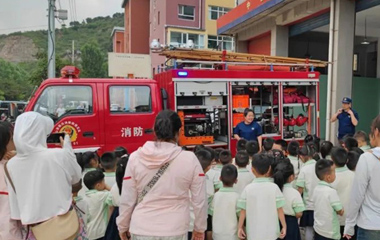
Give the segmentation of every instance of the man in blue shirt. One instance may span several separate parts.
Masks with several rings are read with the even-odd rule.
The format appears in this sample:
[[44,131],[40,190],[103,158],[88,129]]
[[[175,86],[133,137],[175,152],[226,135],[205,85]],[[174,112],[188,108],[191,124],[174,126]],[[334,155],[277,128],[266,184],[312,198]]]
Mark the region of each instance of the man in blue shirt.
[[262,127],[256,122],[254,120],[255,114],[254,116],[254,111],[251,109],[246,108],[244,112],[244,114],[245,120],[239,123],[234,129],[234,138],[238,140],[242,138],[248,141],[257,141],[259,144],[259,149],[261,149],[262,143]]
[[338,140],[341,140],[347,135],[353,136],[355,133],[355,128],[358,124],[359,118],[359,116],[357,112],[351,108],[352,100],[351,98],[345,97],[342,101],[342,108],[338,110],[336,114],[335,113],[331,119],[331,122],[339,121],[338,136]]

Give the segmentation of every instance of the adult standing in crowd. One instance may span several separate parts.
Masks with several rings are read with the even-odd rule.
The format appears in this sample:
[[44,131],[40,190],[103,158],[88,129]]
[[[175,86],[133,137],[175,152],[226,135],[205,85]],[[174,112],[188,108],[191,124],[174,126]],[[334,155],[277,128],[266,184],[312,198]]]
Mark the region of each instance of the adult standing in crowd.
[[371,144],[374,149],[366,153],[362,154],[356,167],[355,176],[352,189],[349,208],[347,214],[345,230],[345,236],[349,239],[355,234],[355,225],[358,225],[357,240],[369,240],[380,239],[380,191],[379,191],[380,175],[380,114],[373,122],[371,128],[370,140]]
[[261,151],[262,147],[262,128],[258,122],[254,121],[255,115],[254,111],[252,109],[246,108],[244,111],[244,121],[240,122],[234,129],[234,138],[238,140],[242,138],[248,141],[257,141],[259,144],[259,148]]
[[[16,121],[14,132],[14,142],[17,150],[17,154],[12,160],[8,162],[7,167],[13,186],[8,179],[8,186],[11,214],[11,219],[20,219],[23,225],[33,226],[49,220],[57,216],[62,215],[67,213],[71,207],[72,203],[72,185],[78,183],[81,178],[81,169],[77,162],[68,135],[62,142],[63,148],[47,149],[47,137],[53,129],[54,125],[51,119],[35,112],[28,112],[19,116]],[[27,239],[35,239],[31,231]]]
[[21,222],[16,220],[12,220],[10,215],[9,200],[8,191],[6,181],[6,176],[4,167],[7,162],[15,155],[15,148],[13,140],[13,127],[10,122],[4,121],[6,122],[0,122],[0,227],[0,240],[22,240],[23,238],[21,228]]
[[352,99],[347,97],[344,97],[342,101],[342,108],[337,111],[337,113],[335,113],[331,119],[331,122],[336,122],[338,119],[339,123],[338,134],[337,136],[340,141],[347,135],[351,136],[352,137],[355,133],[355,129],[358,124],[359,119],[359,115],[356,111],[352,109]]
[[[181,121],[177,113],[166,110],[159,113],[156,119],[154,127],[156,141],[150,141],[138,150],[131,154],[124,177],[124,181],[120,201],[120,213],[117,222],[121,239],[144,240],[152,239],[163,240],[186,240],[189,226],[190,214],[189,208],[191,203],[194,210],[195,219],[193,235],[195,240],[203,240],[207,222],[207,205],[205,185],[205,175],[199,162],[194,153],[182,150],[177,144],[179,131],[182,125]],[[188,195],[191,191],[191,201]]]

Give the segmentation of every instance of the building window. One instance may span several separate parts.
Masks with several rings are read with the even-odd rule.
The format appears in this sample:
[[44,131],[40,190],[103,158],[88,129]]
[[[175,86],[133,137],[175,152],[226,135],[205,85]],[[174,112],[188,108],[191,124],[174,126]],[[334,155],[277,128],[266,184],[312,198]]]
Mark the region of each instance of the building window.
[[204,41],[205,43],[204,35],[200,34],[183,33],[179,32],[171,32],[170,37],[170,44],[171,46],[178,47],[185,46],[188,41],[188,40],[192,40],[194,44],[195,48],[200,49],[206,48],[205,47]]
[[209,19],[214,20],[216,20],[227,13],[232,9],[229,8],[213,6],[209,6]]
[[234,51],[234,40],[232,37],[224,36],[218,36],[208,35],[208,48],[211,49],[216,49],[225,50]]
[[180,5],[179,6],[178,18],[180,19],[189,20],[195,20],[195,8],[194,6]]

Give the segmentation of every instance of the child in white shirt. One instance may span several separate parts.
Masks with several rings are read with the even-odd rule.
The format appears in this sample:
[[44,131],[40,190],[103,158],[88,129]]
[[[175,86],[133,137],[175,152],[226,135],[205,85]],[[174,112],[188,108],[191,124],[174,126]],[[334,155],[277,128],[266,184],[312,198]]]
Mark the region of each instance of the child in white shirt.
[[358,164],[359,159],[361,155],[361,154],[357,153],[359,152],[353,151],[349,151],[347,157],[347,161],[346,166],[347,164],[348,169],[354,172],[355,172],[357,164]]
[[301,161],[299,160],[298,153],[300,146],[299,142],[295,141],[291,141],[288,145],[287,151],[288,153],[288,157],[290,161],[293,166],[295,175],[295,178],[292,184],[296,189],[296,181],[298,178],[301,166]]
[[[246,144],[246,152],[248,153],[249,157],[249,163],[247,164],[247,168],[251,173],[252,171],[252,159],[255,154],[259,153],[260,147],[258,142],[256,141],[248,141]],[[236,159],[235,161],[235,166],[236,164]]]
[[94,152],[84,152],[86,153],[76,155],[78,163],[81,166],[82,170],[82,188],[77,195],[83,198],[85,197],[85,194],[88,189],[87,188],[83,181],[85,174],[88,172],[96,170],[99,168],[99,160],[97,154]]
[[279,187],[282,191],[285,199],[285,206],[283,207],[287,226],[287,232],[284,240],[301,240],[300,230],[298,223],[298,219],[302,217],[303,212],[305,208],[302,198],[299,192],[290,184],[295,178],[293,166],[289,160],[283,160],[276,165],[273,172],[274,172],[273,177],[275,182]]
[[217,191],[223,186],[221,180],[220,182],[221,171],[223,166],[229,164],[231,164],[233,161],[232,155],[230,151],[228,150],[224,150],[220,152],[219,159],[221,165],[218,165],[214,168],[216,172],[215,171],[214,180],[213,178],[215,192]]
[[220,162],[219,157],[221,152],[225,150],[218,150],[218,149],[214,151],[215,156],[214,160],[215,164],[206,174],[208,180],[209,179],[213,184],[214,190],[218,186],[220,181],[219,181],[221,170],[223,166]]
[[90,189],[86,191],[86,200],[88,207],[89,212],[87,218],[87,233],[90,240],[94,240],[101,239],[105,236],[106,229],[108,224],[110,213],[109,215],[110,209],[109,209],[112,204],[110,201],[110,188],[105,184],[104,175],[99,169],[95,171],[91,171],[87,173],[84,178],[84,182],[88,189]]
[[[355,173],[349,170],[346,165],[348,153],[345,149],[336,147],[337,148],[333,148],[331,155],[336,167],[335,169],[336,179],[331,185],[337,192],[340,199],[346,212],[348,212],[351,192],[354,178],[355,177]],[[344,230],[346,218],[346,214],[339,217],[340,228],[340,232],[343,236]]]
[[237,183],[233,185],[234,190],[240,195],[243,191],[246,186],[250,184],[254,180],[254,176],[252,172],[249,170],[247,168],[249,164],[249,157],[247,152],[243,151],[239,151],[236,155],[235,158],[235,163],[238,168],[237,170],[238,174],[238,179]]
[[332,160],[331,156],[331,152],[333,148],[333,144],[329,141],[323,141],[321,144],[320,150],[322,159],[325,159]]
[[111,202],[114,207],[114,209],[110,218],[107,228],[104,240],[112,240],[119,239],[119,233],[118,228],[116,223],[116,219],[119,215],[119,209],[121,192],[123,180],[125,173],[127,164],[129,159],[128,155],[124,155],[118,160],[116,170],[116,182],[112,187],[110,191],[110,197],[109,195],[110,200],[107,202]]
[[115,176],[117,158],[114,152],[106,152],[101,156],[100,163],[101,167],[104,169],[105,181],[106,185],[110,187],[112,187],[116,182],[116,174]]
[[281,139],[277,139],[279,140],[275,140],[274,144],[272,149],[274,150],[274,149],[282,151],[283,155],[286,156],[287,156],[287,152],[288,144],[285,140]]
[[313,200],[315,205],[314,224],[315,236],[315,240],[337,240],[341,239],[338,215],[342,216],[344,213],[343,207],[336,190],[332,188],[330,184],[335,181],[336,176],[335,173],[335,165],[331,160],[321,159],[316,163],[315,170],[318,177],[320,181],[314,191]]
[[299,157],[304,164],[300,171],[296,184],[298,190],[303,196],[304,203],[306,208],[300,221],[300,227],[305,227],[305,234],[306,240],[313,240],[314,236],[314,232],[313,228],[314,224],[314,215],[313,192],[319,181],[316,175],[315,171],[315,167],[316,161],[312,158],[315,153],[313,149],[309,145],[305,144],[302,148],[299,149]]
[[368,145],[369,139],[368,134],[366,132],[362,131],[359,131],[355,133],[354,137],[357,141],[358,142],[358,146],[362,151],[366,152],[370,150],[372,148]]
[[[238,235],[240,239],[254,240],[261,239],[271,239],[284,238],[286,235],[287,227],[283,210],[285,203],[284,197],[279,188],[270,177],[271,169],[271,165],[274,161],[274,158],[268,154],[256,154],[253,158],[252,164],[253,172],[256,177],[254,181],[245,188],[238,202],[238,207],[241,211],[240,213]],[[246,232],[244,229],[244,222],[247,217],[247,221]],[[280,220],[282,227],[280,232],[279,220]]]
[[[212,239],[212,226],[211,205],[215,193],[214,190],[214,186],[213,181],[209,179],[207,174],[210,170],[213,162],[214,160],[212,153],[210,150],[205,148],[200,150],[196,152],[195,153],[201,165],[203,170],[206,175],[206,191],[208,202],[208,211],[207,228],[206,232],[207,234],[206,239]],[[192,206],[190,206],[190,222],[189,227],[188,238],[191,239],[194,226],[194,222],[195,218]]]
[[223,166],[220,179],[222,181],[223,185],[215,195],[212,204],[211,208],[211,212],[213,216],[213,240],[238,240],[238,227],[237,206],[237,202],[240,195],[233,189],[233,185],[237,182],[238,172],[236,167],[232,164],[228,164]]

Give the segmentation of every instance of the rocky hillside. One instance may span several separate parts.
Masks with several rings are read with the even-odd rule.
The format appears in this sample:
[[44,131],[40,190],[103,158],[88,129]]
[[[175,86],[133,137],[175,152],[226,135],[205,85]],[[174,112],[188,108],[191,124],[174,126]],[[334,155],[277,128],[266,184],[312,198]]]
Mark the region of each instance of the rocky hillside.
[[[72,22],[66,27],[56,30],[56,54],[61,57],[66,57],[66,52],[71,50],[71,46],[72,40],[75,40],[77,50],[87,42],[92,41],[97,42],[105,55],[112,50],[112,46],[111,33],[114,26],[124,26],[124,13],[115,13],[112,17],[108,16],[104,17],[88,18],[81,23],[77,22]],[[7,35],[0,35],[0,58],[1,58],[9,62],[18,63],[30,62],[36,60],[35,56],[39,49],[47,49],[47,30],[41,30],[39,31],[18,32]]]
[[17,36],[10,36],[3,39],[0,43],[0,58],[1,58],[7,61],[16,63],[23,62],[33,61],[36,60],[35,56],[38,51],[38,49],[32,39],[21,35]]

